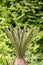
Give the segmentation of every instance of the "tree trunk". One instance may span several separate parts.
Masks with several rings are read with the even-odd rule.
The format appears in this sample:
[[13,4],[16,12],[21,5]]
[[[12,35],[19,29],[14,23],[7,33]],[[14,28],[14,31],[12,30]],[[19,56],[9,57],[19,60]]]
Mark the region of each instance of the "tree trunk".
[[16,58],[14,63],[12,64],[15,65],[27,65],[27,62],[22,58]]

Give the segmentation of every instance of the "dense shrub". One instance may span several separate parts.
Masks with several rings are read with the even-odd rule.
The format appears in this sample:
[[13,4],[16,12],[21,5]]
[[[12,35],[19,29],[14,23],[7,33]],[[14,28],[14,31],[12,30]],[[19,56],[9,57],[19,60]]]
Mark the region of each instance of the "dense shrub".
[[[10,58],[14,57],[15,56],[14,49],[13,45],[12,44],[9,39],[8,39],[6,34],[4,30],[5,25],[6,26],[10,26],[11,25],[14,29],[15,26],[19,26],[23,27],[23,26],[27,25],[27,30],[28,32],[29,28],[33,26],[35,28],[40,27],[40,30],[37,35],[29,46],[29,50],[32,55],[31,54],[31,57],[28,52],[26,55],[26,58],[31,61],[32,60],[39,60],[37,61],[41,60],[39,61],[43,60],[43,1],[41,0],[0,0],[0,60],[2,55],[2,59],[4,56],[7,56],[8,59],[10,54]],[[0,61],[2,64],[2,61],[5,62],[2,60]],[[31,59],[27,58],[30,56],[30,58]]]

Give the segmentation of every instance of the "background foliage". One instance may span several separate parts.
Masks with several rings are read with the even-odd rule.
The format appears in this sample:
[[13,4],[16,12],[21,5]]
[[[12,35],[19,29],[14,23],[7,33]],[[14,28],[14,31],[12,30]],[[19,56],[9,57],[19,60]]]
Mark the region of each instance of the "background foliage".
[[5,34],[4,27],[6,26],[10,26],[11,25],[14,29],[15,26],[19,26],[23,27],[23,26],[27,25],[27,29],[28,31],[30,27],[31,29],[32,25],[34,28],[40,27],[40,31],[39,32],[32,42],[29,46],[29,50],[28,50],[25,55],[26,61],[27,59],[29,63],[32,63],[29,65],[33,65],[32,64],[34,65],[34,63],[35,62],[36,65],[36,63],[35,60],[36,61],[40,62],[38,63],[37,64],[42,65],[43,63],[43,0],[0,0],[0,65],[4,65],[2,64],[6,65],[6,59],[9,60],[9,64],[12,60],[13,59],[15,58],[14,48],[11,42],[7,37],[6,32]]

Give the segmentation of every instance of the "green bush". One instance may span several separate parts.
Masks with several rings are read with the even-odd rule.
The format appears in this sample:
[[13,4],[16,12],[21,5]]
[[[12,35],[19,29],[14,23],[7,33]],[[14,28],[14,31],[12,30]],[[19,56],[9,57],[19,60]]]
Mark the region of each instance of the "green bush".
[[[28,61],[32,63],[29,65],[34,65],[34,64],[38,65],[36,64],[41,65],[43,64],[43,62],[41,62],[43,59],[43,1],[41,0],[0,0],[0,65],[4,65],[2,64],[6,65],[6,61],[4,60],[6,57],[6,55],[8,60],[9,58],[9,64],[11,61],[11,59],[15,57],[14,48],[11,42],[7,37],[6,32],[5,34],[4,27],[7,26],[12,26],[14,29],[15,26],[19,26],[23,27],[23,26],[27,25],[27,32],[29,29],[30,28],[33,26],[35,28],[40,27],[40,30],[37,35],[33,40],[31,44],[30,42],[29,49],[30,50],[26,52],[26,56],[25,56]],[[36,61],[40,61],[40,63],[33,63]]]

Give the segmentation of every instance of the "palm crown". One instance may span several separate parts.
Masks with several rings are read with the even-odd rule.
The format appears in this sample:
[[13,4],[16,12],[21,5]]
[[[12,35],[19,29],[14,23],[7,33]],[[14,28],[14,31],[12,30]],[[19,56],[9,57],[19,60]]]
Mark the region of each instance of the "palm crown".
[[33,33],[34,29],[32,27],[29,32],[26,32],[26,27],[23,27],[25,28],[21,30],[20,27],[14,30],[13,31],[10,27],[10,31],[9,28],[6,27],[5,30],[8,36],[15,47],[16,56],[19,57],[23,57],[28,47],[28,45],[31,41],[33,37]]

